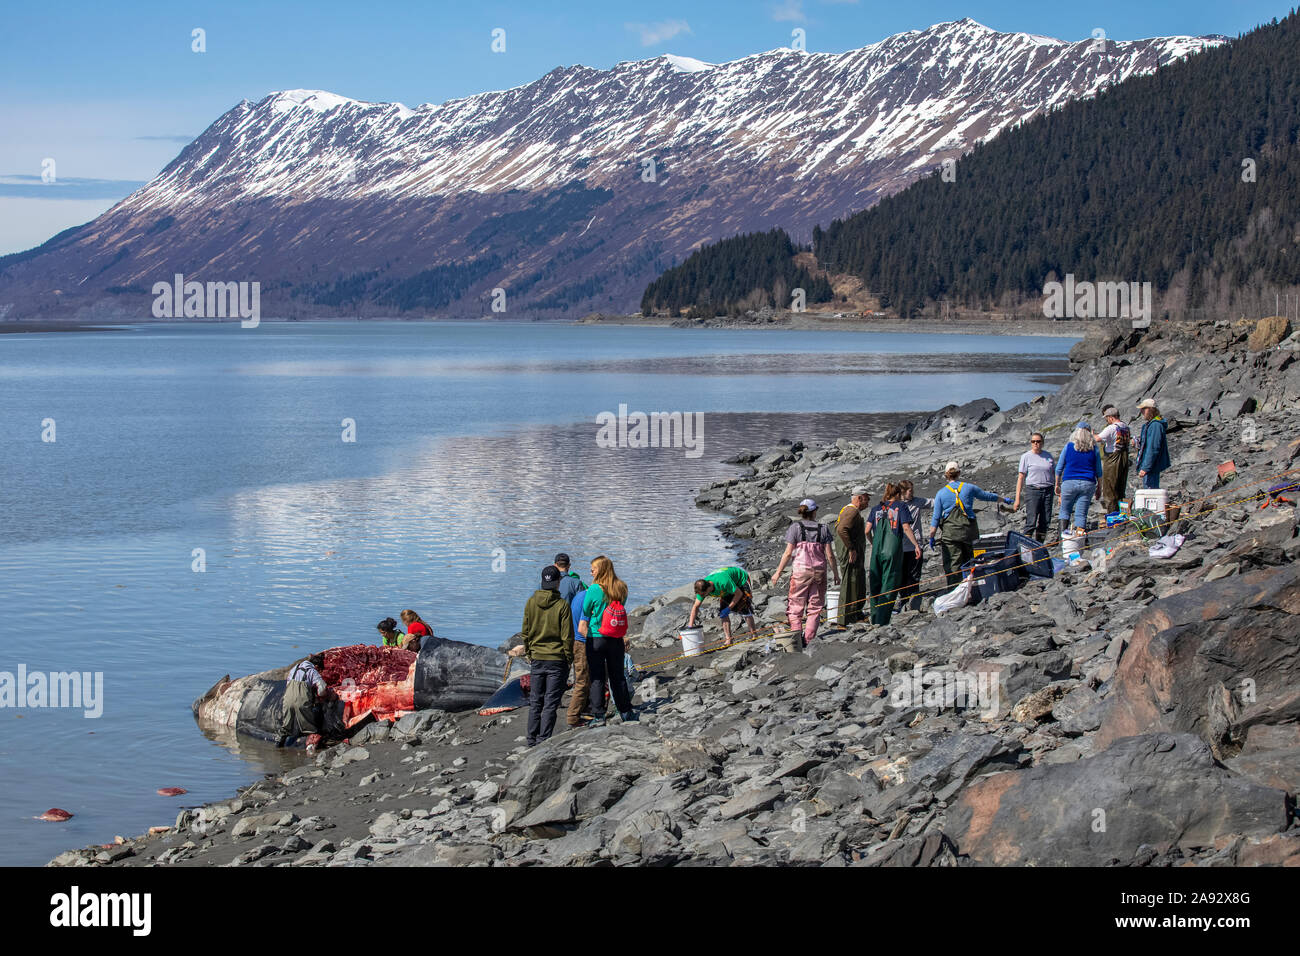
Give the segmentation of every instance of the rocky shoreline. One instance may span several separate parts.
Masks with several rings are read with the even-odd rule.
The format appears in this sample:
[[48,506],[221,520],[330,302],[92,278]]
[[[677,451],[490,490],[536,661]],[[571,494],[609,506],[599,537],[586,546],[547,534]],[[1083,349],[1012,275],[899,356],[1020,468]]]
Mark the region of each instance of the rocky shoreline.
[[[61,854],[51,865],[826,865],[830,866],[1300,864],[1295,797],[1300,788],[1300,552],[1295,507],[1259,508],[1260,480],[1300,467],[1300,338],[1281,324],[1157,324],[1144,333],[1098,326],[1071,353],[1075,374],[1059,393],[1003,411],[987,399],[945,409],[885,434],[808,448],[794,442],[743,456],[743,474],[702,491],[697,503],[722,513],[755,578],[756,612],[766,625],[784,621],[785,587],[765,588],[796,502],[812,494],[832,518],[852,485],[909,477],[926,498],[939,486],[942,463],[956,457],[971,481],[1009,494],[1029,430],[1043,430],[1055,454],[1073,424],[1111,402],[1126,412],[1152,394],[1169,420],[1173,464],[1163,483],[1183,506],[1181,550],[1163,560],[1131,540],[1055,575],[937,618],[928,608],[896,614],[890,626],[826,631],[803,653],[785,653],[765,639],[678,661],[676,634],[691,598],[684,587],[633,611],[631,653],[645,669],[635,688],[640,722],[565,732],[530,750],[522,746],[526,710],[489,717],[426,711],[368,729],[299,768],[249,786],[237,798],[183,812],[164,832]],[[966,675],[977,675],[994,694],[974,705],[943,692]],[[979,517],[985,533],[1019,527],[1023,518],[983,509]],[[1217,465],[1229,459],[1243,477],[1221,486]]]

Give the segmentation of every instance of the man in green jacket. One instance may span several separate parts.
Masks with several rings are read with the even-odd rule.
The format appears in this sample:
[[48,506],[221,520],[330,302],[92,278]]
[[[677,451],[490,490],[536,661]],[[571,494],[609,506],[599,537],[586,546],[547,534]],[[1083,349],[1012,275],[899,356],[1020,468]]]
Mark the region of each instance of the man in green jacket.
[[531,665],[529,711],[527,727],[527,745],[532,746],[552,735],[560,702],[566,687],[568,672],[574,656],[573,625],[570,604],[561,597],[558,591],[562,576],[556,565],[549,565],[542,571],[540,588],[527,601],[522,625],[523,649]]

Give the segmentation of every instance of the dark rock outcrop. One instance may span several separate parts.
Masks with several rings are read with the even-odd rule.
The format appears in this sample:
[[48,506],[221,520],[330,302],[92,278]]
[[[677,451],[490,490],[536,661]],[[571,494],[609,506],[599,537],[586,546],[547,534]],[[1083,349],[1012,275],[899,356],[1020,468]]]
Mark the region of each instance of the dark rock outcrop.
[[1251,727],[1263,724],[1293,724],[1300,719],[1300,565],[1288,565],[1225,578],[1153,603],[1139,617],[1129,646],[1118,669],[1096,745],[1103,749],[1121,738],[1161,730],[1198,734],[1221,759],[1238,753]]
[[1216,763],[1205,742],[1190,735],[1150,734],[1123,740],[1098,755],[1072,764],[1039,767],[981,778],[965,789],[949,813],[945,830],[961,852],[977,862],[1002,865],[1056,865],[1093,866],[1132,862],[1141,848],[1209,848],[1225,833],[1265,838],[1288,826],[1287,794],[1244,780]]

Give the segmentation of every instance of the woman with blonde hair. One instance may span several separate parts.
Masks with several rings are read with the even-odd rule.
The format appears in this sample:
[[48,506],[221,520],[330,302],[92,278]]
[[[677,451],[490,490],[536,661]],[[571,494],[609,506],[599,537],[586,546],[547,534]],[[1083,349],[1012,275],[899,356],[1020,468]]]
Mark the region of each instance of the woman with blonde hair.
[[611,560],[602,554],[591,561],[593,583],[584,593],[582,617],[577,626],[584,639],[590,678],[590,708],[596,718],[588,726],[602,726],[606,712],[605,694],[606,686],[624,722],[637,720],[624,677],[624,659],[626,652],[627,615],[625,604],[628,594],[627,586],[616,574]]
[[407,609],[402,611],[400,615],[402,622],[407,625],[407,629],[406,633],[410,636],[421,637],[432,637],[433,633],[431,629],[422,619],[418,613],[411,609]]
[[1059,518],[1063,535],[1072,526],[1079,531],[1086,531],[1089,505],[1093,498],[1100,499],[1103,463],[1089,423],[1085,421],[1079,423],[1057,461],[1055,471],[1055,490],[1060,502]]

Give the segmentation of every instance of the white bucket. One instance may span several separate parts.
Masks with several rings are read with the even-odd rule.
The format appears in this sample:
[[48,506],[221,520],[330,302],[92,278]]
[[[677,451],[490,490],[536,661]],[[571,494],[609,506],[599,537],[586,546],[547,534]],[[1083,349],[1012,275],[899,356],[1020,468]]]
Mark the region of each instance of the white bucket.
[[702,626],[681,628],[679,635],[682,643],[684,657],[691,657],[700,656],[703,652],[704,643]]
[[1068,532],[1062,535],[1061,541],[1062,555],[1067,562],[1071,562],[1080,558],[1084,547],[1086,543],[1086,535],[1075,535]]
[[838,587],[828,587],[826,592],[825,599],[826,620],[828,624],[835,625],[838,615],[840,595]]
[[1144,510],[1164,514],[1167,507],[1167,491],[1163,489],[1139,489],[1134,493],[1133,509],[1137,511]]

